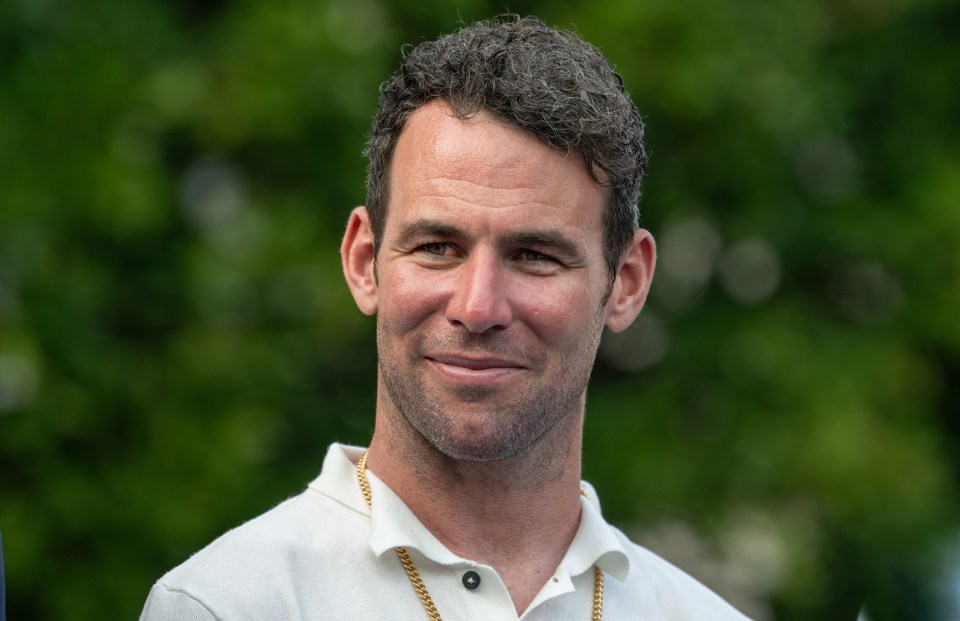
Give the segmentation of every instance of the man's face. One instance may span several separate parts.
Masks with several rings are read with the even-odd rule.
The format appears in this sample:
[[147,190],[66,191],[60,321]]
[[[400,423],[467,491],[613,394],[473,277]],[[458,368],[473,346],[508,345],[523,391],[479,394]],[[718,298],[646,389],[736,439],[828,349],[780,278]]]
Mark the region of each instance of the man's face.
[[412,114],[396,146],[392,164],[388,214],[376,266],[376,313],[381,398],[390,416],[401,415],[431,444],[451,458],[474,460],[509,459],[535,444],[565,417],[582,413],[586,388],[607,313],[605,298],[608,282],[602,249],[601,212],[606,194],[590,176],[581,157],[551,149],[528,132],[506,125],[483,113],[466,120],[456,119],[445,104],[433,101]]

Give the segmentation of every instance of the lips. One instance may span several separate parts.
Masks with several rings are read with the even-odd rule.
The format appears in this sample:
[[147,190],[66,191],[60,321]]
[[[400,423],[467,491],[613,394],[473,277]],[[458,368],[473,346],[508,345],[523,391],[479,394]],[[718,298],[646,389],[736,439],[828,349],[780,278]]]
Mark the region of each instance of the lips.
[[452,354],[436,354],[427,356],[428,359],[434,362],[450,366],[461,367],[466,369],[478,371],[502,368],[524,368],[524,365],[518,362],[507,358],[480,356],[468,356]]
[[456,384],[469,384],[474,385],[495,383],[511,379],[524,370],[525,366],[515,360],[504,358],[484,356],[480,357],[445,354],[427,356],[426,359],[434,371],[445,381]]

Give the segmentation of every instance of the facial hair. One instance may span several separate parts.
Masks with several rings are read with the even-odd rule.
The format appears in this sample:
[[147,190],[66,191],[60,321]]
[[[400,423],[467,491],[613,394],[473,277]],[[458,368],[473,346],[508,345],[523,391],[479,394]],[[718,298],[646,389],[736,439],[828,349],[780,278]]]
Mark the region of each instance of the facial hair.
[[[555,364],[559,368],[549,369],[547,353],[537,346],[519,344],[504,332],[488,332],[477,334],[456,330],[444,335],[428,332],[411,335],[409,348],[398,347],[378,317],[377,328],[379,372],[395,410],[435,449],[453,459],[478,462],[506,460],[518,456],[538,443],[564,419],[580,410],[596,355],[602,326],[602,315],[598,312],[576,350]],[[531,375],[513,398],[505,401],[502,386],[437,386],[428,380],[427,355],[437,351],[471,353],[524,362],[523,373]]]

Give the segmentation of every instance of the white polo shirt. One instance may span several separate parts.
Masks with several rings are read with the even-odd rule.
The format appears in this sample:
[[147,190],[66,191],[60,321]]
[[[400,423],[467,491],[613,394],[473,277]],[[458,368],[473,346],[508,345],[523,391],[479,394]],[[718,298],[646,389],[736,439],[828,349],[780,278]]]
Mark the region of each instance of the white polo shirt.
[[[742,621],[745,617],[688,575],[631,541],[603,520],[594,490],[585,482],[580,526],[562,562],[520,618],[505,586],[493,568],[456,556],[431,534],[392,490],[368,471],[374,501],[372,512],[366,505],[356,479],[354,464],[365,449],[334,444],[329,448],[320,476],[301,494],[225,534],[162,577],[151,590],[140,621],[259,620],[419,620],[428,618],[393,548],[406,547],[444,620],[590,621],[592,611],[595,564],[604,571],[603,620],[611,621],[633,619],[648,621]],[[462,578],[468,570],[479,574],[479,586],[467,589]]]

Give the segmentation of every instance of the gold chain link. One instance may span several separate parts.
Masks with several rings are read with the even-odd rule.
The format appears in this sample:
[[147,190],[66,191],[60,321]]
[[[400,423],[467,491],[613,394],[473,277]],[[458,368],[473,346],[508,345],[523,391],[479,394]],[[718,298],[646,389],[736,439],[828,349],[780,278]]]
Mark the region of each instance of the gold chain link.
[[602,621],[603,592],[603,571],[597,566],[595,566],[595,578],[594,599],[592,617],[592,621]]
[[[431,621],[443,621],[426,588],[421,577],[405,547],[396,547],[395,550],[408,577]],[[602,621],[603,585],[603,571],[595,565],[595,578],[592,617],[592,621]],[[372,508],[372,492],[366,474],[367,451],[365,452],[357,464],[356,471],[358,482],[368,508]],[[585,494],[581,487],[581,493]]]

